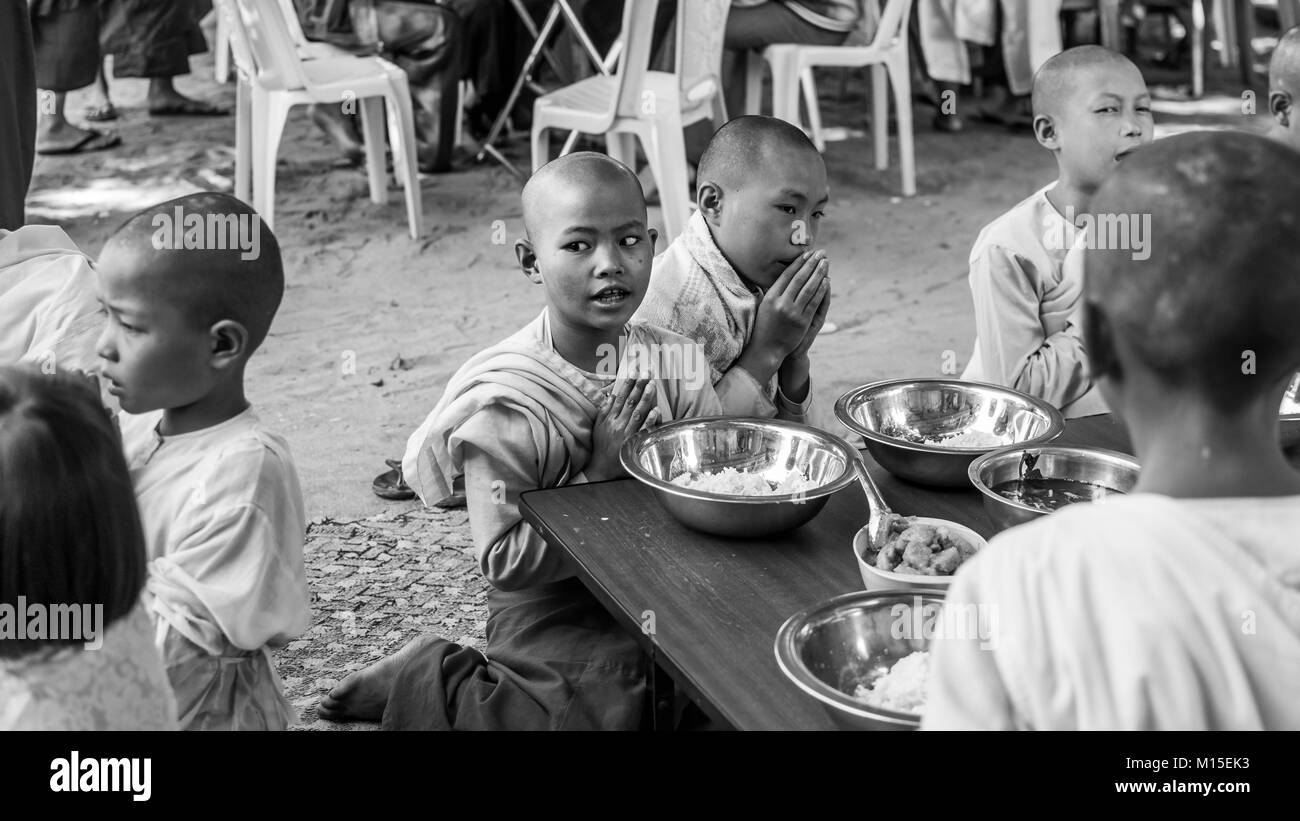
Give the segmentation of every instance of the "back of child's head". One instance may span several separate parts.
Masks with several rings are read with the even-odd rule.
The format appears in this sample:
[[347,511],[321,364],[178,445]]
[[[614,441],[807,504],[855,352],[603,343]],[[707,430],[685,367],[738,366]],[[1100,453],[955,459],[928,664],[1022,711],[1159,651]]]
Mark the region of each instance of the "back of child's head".
[[1269,67],[1269,106],[1276,125],[1273,136],[1286,137],[1283,141],[1293,147],[1300,148],[1300,111],[1296,110],[1300,102],[1300,24],[1282,35],[1271,57]]
[[[70,376],[48,375],[18,367],[0,367],[0,604],[12,607],[18,619],[28,618],[18,604],[41,605],[49,614],[55,606],[103,605],[102,629],[129,612],[135,605],[145,582],[146,562],[144,539],[127,466],[113,424],[87,381]],[[63,635],[41,639],[0,638],[0,658],[16,658],[49,646],[80,644],[86,639],[84,623],[82,636]]]
[[815,145],[799,127],[778,118],[748,114],[728,121],[715,132],[699,163],[697,174],[697,204],[709,227],[713,240],[742,277],[762,287],[769,287],[793,260],[815,243],[822,213],[829,197],[826,166]]
[[1122,383],[1129,378],[1154,379],[1159,388],[1194,396],[1222,414],[1232,414],[1281,391],[1282,384],[1300,365],[1300,335],[1295,330],[1300,311],[1300,280],[1294,269],[1300,254],[1300,201],[1293,190],[1300,177],[1300,154],[1261,136],[1229,132],[1203,132],[1176,136],[1156,142],[1129,160],[1124,173],[1111,176],[1096,193],[1092,209],[1099,215],[1149,221],[1146,257],[1115,245],[1088,251],[1085,257],[1089,352],[1094,371]]
[[202,191],[157,204],[130,216],[105,245],[97,267],[137,282],[148,299],[178,309],[195,328],[205,329],[222,320],[234,320],[248,330],[248,356],[264,341],[284,294],[284,275],[280,250],[275,236],[253,208],[231,195]]

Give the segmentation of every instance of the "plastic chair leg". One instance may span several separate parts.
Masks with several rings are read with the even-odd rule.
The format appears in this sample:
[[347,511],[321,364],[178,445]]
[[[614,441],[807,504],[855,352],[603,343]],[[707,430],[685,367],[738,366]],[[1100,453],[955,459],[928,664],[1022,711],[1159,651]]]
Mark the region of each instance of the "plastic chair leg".
[[679,113],[671,112],[666,116],[657,119],[650,125],[648,143],[643,132],[641,136],[652,170],[659,187],[662,212],[667,236],[664,241],[665,246],[675,240],[684,230],[690,215],[688,173],[683,132]]
[[384,133],[383,98],[372,96],[360,99],[363,137],[365,145],[366,162],[371,201],[378,204],[387,203],[387,183],[384,150],[385,144]]
[[636,135],[628,132],[608,132],[605,136],[608,154],[612,158],[625,165],[635,172],[637,168],[636,163]]
[[745,93],[744,114],[761,114],[762,83],[764,60],[756,51],[742,51],[736,58],[745,61]]
[[413,105],[407,88],[403,84],[384,99],[389,113],[388,122],[394,157],[394,167],[403,186],[407,210],[409,233],[412,239],[418,239],[422,230],[422,193],[419,183],[417,144],[415,138]]
[[230,33],[227,19],[222,9],[218,8],[216,12],[216,23],[213,46],[214,56],[214,75],[217,83],[225,83],[229,77],[230,53]]
[[914,155],[912,104],[909,67],[906,52],[902,52],[888,63],[888,74],[893,87],[898,127],[898,137],[902,178],[902,191],[904,196],[910,197],[916,194]]
[[252,177],[253,172],[252,163],[253,119],[251,91],[241,76],[237,81],[235,121],[236,128],[235,143],[235,166],[234,193],[235,197],[251,205]]
[[1205,57],[1205,14],[1203,0],[1192,0],[1191,7],[1192,30],[1189,34],[1191,41],[1192,71],[1192,95],[1195,100],[1203,97],[1204,91]]
[[876,170],[884,170],[888,168],[889,160],[888,133],[888,103],[887,68],[882,64],[871,65],[872,81],[872,105],[873,147]]
[[531,130],[531,152],[533,173],[537,171],[548,161],[547,134],[547,128],[538,124],[535,108],[534,123]]
[[274,230],[275,178],[278,149],[290,105],[284,98],[274,92],[254,90],[252,103],[253,141],[253,186],[254,206],[269,229]]
[[808,115],[808,122],[812,140],[819,152],[825,152],[826,144],[823,135],[819,104],[813,71],[812,67],[804,67],[800,73],[800,83],[804,100]]
[[715,130],[719,128],[726,123],[728,119],[725,100],[722,92],[720,89],[714,96],[712,102],[712,124]]
[[786,50],[769,50],[766,55],[771,69],[773,93],[773,116],[791,123],[797,126],[801,125],[799,115],[799,74],[792,56]]

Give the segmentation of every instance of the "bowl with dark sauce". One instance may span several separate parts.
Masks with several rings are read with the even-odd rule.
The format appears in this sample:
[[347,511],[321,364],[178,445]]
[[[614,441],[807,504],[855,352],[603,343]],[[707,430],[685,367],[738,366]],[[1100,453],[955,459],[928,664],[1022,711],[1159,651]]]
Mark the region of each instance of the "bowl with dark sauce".
[[1139,477],[1140,467],[1134,458],[1120,452],[1097,448],[1062,446],[1043,446],[1032,448],[1008,448],[992,452],[974,460],[969,469],[970,482],[982,493],[985,508],[997,531],[1030,521],[1072,504],[1095,502],[1131,492]]

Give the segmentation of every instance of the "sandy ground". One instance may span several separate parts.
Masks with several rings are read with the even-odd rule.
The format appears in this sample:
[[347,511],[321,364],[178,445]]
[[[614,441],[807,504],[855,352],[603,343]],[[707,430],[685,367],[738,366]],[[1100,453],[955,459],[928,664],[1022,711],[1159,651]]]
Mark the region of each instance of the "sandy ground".
[[[484,585],[473,564],[464,512],[431,512],[373,497],[369,483],[435,404],[449,376],[471,353],[511,333],[539,312],[544,295],[517,270],[510,242],[521,232],[518,180],[494,163],[459,162],[456,172],[422,179],[425,231],[419,242],[408,239],[401,190],[394,189],[386,206],[369,202],[364,171],[339,167],[325,139],[298,108],[292,115],[279,151],[276,227],[287,270],[287,293],[269,337],[249,367],[249,396],[264,420],[287,437],[295,454],[311,522],[307,550],[316,621],[306,635],[277,654],[287,690],[314,728],[313,706],[334,681],[427,630],[475,644],[482,642]],[[983,225],[1054,177],[1054,160],[1027,134],[973,122],[957,137],[932,131],[928,107],[915,106],[918,197],[901,200],[896,141],[891,139],[892,168],[876,172],[864,134],[864,83],[855,79],[840,100],[836,81],[822,84],[824,118],[858,133],[825,152],[833,193],[819,241],[832,258],[834,332],[813,346],[814,423],[841,434],[832,405],[847,388],[882,377],[939,375],[946,360],[964,367],[975,334],[965,273],[968,249]],[[231,190],[234,119],[228,118],[149,118],[143,107],[144,81],[116,82],[113,95],[125,117],[112,125],[124,138],[119,149],[80,156],[38,158],[29,201],[28,221],[60,223],[92,257],[123,218],[138,208],[196,189]],[[1266,116],[1241,117],[1241,93],[1233,78],[1216,69],[1205,101],[1157,105],[1160,133],[1195,127],[1267,128]],[[206,56],[194,59],[195,73],[177,82],[182,91],[233,105],[233,85],[216,86]],[[526,139],[515,138],[507,151],[525,166]],[[75,121],[86,99],[76,92],[67,106]],[[507,243],[492,243],[496,220],[506,223]],[[1265,88],[1253,89],[1265,111]]]

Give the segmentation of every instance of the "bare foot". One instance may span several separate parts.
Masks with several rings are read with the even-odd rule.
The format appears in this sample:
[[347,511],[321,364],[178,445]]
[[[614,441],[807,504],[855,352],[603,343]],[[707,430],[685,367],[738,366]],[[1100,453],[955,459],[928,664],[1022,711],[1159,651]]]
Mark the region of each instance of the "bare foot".
[[379,721],[382,717],[388,701],[390,690],[398,672],[408,659],[416,656],[438,638],[432,636],[420,636],[410,641],[397,653],[381,660],[363,670],[350,674],[322,699],[317,709],[317,715],[324,720],[338,722],[352,720]]

